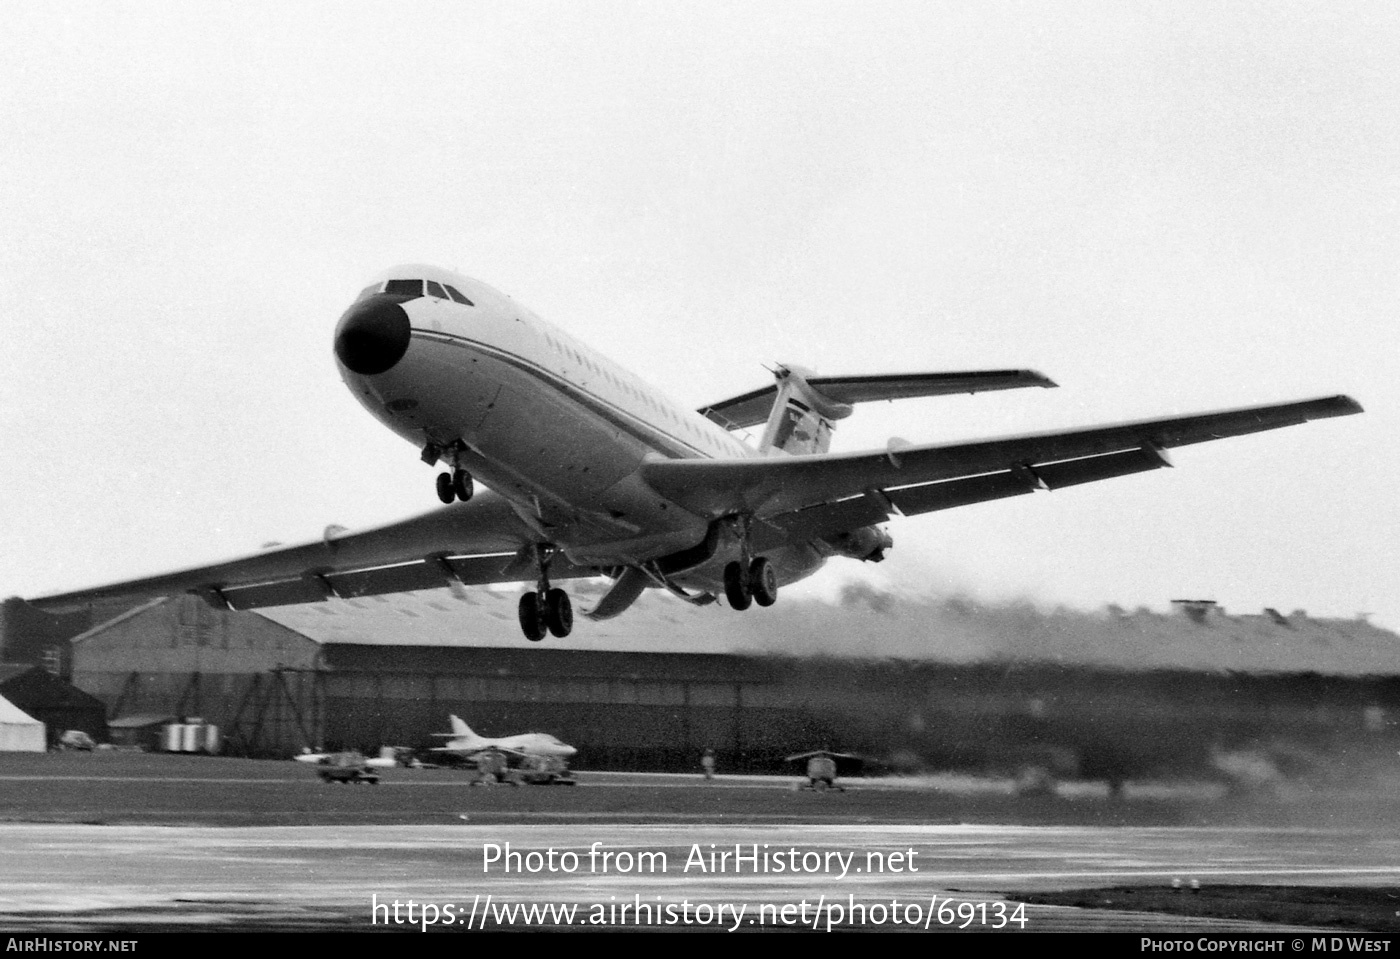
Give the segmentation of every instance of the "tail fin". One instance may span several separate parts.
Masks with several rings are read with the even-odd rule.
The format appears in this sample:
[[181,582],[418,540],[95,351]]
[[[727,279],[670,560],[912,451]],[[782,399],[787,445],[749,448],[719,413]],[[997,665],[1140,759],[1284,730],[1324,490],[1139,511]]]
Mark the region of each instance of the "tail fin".
[[775,372],[777,392],[759,447],[761,453],[781,452],[793,455],[825,453],[831,445],[832,421],[851,415],[852,406],[831,400],[808,383],[807,378],[813,375],[810,371],[794,366],[780,366]]
[[449,717],[453,731],[453,735],[457,737],[476,738],[476,735],[465,722],[455,715],[450,715]]
[[[780,451],[791,454],[825,453],[829,448],[833,421],[850,415],[855,404],[874,401],[1031,387],[1053,387],[1057,384],[1035,370],[1015,369],[943,373],[888,374],[867,376],[817,376],[811,371],[795,366],[778,366],[774,398],[760,446],[760,452]],[[701,410],[710,418],[727,426],[732,414],[744,419],[762,409],[759,405],[770,392],[762,389]]]

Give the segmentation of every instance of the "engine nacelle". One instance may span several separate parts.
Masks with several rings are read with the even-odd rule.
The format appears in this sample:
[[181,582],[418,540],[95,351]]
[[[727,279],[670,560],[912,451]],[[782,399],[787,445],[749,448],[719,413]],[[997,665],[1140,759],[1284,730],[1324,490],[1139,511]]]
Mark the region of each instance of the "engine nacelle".
[[892,539],[884,529],[874,526],[869,526],[838,534],[825,538],[824,542],[836,553],[843,556],[873,562],[881,562],[884,558],[884,551],[893,545]]

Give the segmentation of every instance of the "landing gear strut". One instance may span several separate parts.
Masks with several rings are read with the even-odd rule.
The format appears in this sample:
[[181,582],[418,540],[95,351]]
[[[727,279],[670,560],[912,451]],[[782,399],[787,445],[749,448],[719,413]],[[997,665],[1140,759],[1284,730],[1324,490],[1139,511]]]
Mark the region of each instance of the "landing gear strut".
[[545,547],[537,547],[537,558],[540,574],[537,590],[521,595],[518,609],[520,626],[527,640],[537,642],[542,641],[547,633],[562,638],[570,634],[573,624],[573,615],[571,602],[565,590],[550,587],[548,577],[549,555]]
[[439,499],[445,504],[451,504],[454,500],[469,501],[473,493],[472,478],[467,471],[460,469],[455,469],[450,473],[439,473],[436,479],[436,489]]

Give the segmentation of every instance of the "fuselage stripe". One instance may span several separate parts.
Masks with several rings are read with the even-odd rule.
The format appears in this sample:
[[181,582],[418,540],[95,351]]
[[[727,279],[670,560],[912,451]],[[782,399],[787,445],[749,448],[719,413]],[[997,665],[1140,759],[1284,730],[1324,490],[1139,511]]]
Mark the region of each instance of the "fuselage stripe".
[[495,346],[457,334],[415,327],[410,331],[414,337],[460,348],[474,350],[512,366],[586,406],[591,411],[648,446],[676,458],[714,458],[714,454],[662,430],[631,412],[598,395],[584,389],[533,361]]

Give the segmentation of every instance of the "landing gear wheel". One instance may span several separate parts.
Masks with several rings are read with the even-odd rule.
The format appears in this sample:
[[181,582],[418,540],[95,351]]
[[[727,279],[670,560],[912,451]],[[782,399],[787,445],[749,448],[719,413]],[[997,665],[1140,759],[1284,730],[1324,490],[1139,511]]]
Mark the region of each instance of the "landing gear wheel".
[[568,636],[572,629],[573,617],[570,599],[563,589],[553,588],[544,593],[543,614],[542,619],[549,632],[556,637],[562,638]]
[[436,489],[438,497],[444,504],[451,504],[457,496],[454,490],[453,475],[446,473],[439,473],[436,479]]
[[753,597],[750,591],[749,581],[742,566],[739,562],[731,562],[724,568],[724,578],[725,594],[731,608],[741,611],[749,608],[752,602]]
[[547,628],[544,622],[538,592],[528,592],[521,596],[518,610],[520,626],[527,640],[534,642],[539,642],[545,637]]
[[472,477],[466,470],[458,469],[451,474],[451,488],[457,499],[463,502],[469,501],[473,494]]
[[754,559],[749,569],[748,586],[753,599],[759,606],[766,607],[772,606],[776,602],[778,591],[778,585],[776,573],[770,561],[764,557]]

